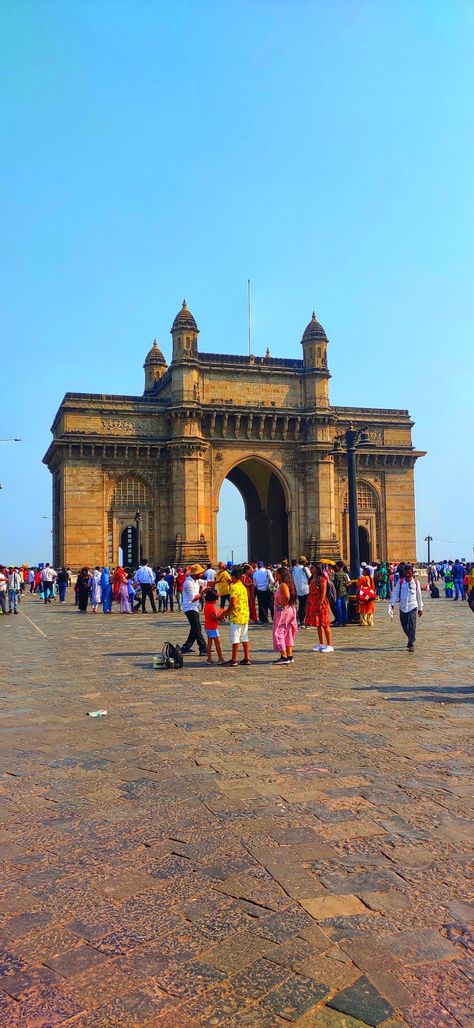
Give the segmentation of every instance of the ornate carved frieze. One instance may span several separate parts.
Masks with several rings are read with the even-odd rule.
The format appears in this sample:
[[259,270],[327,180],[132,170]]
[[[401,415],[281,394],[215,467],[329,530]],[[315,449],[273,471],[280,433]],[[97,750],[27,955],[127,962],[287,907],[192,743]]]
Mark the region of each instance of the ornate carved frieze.
[[142,419],[137,419],[131,420],[120,418],[101,418],[101,431],[106,434],[117,435],[152,435],[156,426],[150,421]]

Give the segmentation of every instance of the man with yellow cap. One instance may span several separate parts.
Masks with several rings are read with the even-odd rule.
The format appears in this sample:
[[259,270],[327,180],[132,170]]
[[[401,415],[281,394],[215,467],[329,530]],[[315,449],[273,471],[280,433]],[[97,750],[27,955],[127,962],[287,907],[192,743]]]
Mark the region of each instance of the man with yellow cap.
[[200,591],[199,590],[198,580],[202,577],[205,569],[199,564],[193,564],[189,569],[188,574],[183,584],[182,597],[182,609],[189,623],[190,627],[188,637],[182,648],[182,652],[186,654],[192,652],[193,643],[197,642],[200,656],[207,656],[207,645],[202,633],[199,612]]

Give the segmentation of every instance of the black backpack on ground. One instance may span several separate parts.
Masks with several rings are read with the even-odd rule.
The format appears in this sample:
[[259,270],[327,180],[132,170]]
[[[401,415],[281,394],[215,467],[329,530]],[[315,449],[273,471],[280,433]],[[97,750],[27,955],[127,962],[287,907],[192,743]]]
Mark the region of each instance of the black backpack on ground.
[[167,640],[162,648],[162,652],[164,657],[165,665],[166,669],[179,669],[183,667],[184,662],[182,649],[178,644],[174,645]]

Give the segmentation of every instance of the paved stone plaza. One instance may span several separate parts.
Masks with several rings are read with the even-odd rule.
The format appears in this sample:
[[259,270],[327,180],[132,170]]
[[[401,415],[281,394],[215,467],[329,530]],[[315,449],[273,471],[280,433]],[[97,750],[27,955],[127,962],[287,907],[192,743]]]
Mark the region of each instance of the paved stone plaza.
[[[180,672],[152,671],[151,658],[166,639],[184,640],[186,620],[180,615],[82,616],[71,605],[47,607],[27,596],[19,616],[0,619],[3,646],[0,803],[1,899],[0,1023],[12,1028],[67,1024],[95,1028],[128,1025],[180,1026],[347,1028],[370,1025],[452,1028],[473,1025],[470,997],[474,975],[469,894],[469,746],[473,710],[472,641],[474,619],[466,604],[428,601],[414,655],[407,654],[398,621],[390,625],[385,604],[377,605],[375,630],[352,627],[335,632],[335,654],[312,654],[315,632],[299,633],[294,667],[273,668],[270,629],[252,630],[252,668],[209,668],[196,656]],[[108,717],[92,721],[85,712],[104,706]]]

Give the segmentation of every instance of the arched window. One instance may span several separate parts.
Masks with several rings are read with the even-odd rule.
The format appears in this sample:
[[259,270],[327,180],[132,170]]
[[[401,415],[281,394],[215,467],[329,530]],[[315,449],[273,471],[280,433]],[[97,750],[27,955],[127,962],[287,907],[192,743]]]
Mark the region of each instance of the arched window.
[[[366,511],[377,512],[379,508],[378,496],[374,488],[368,483],[359,481],[357,484],[357,505],[359,513]],[[346,491],[344,503],[344,510],[348,511],[348,494]]]
[[150,501],[150,494],[146,485],[139,479],[133,476],[126,476],[117,482],[112,498],[111,505],[114,508],[146,507]]

